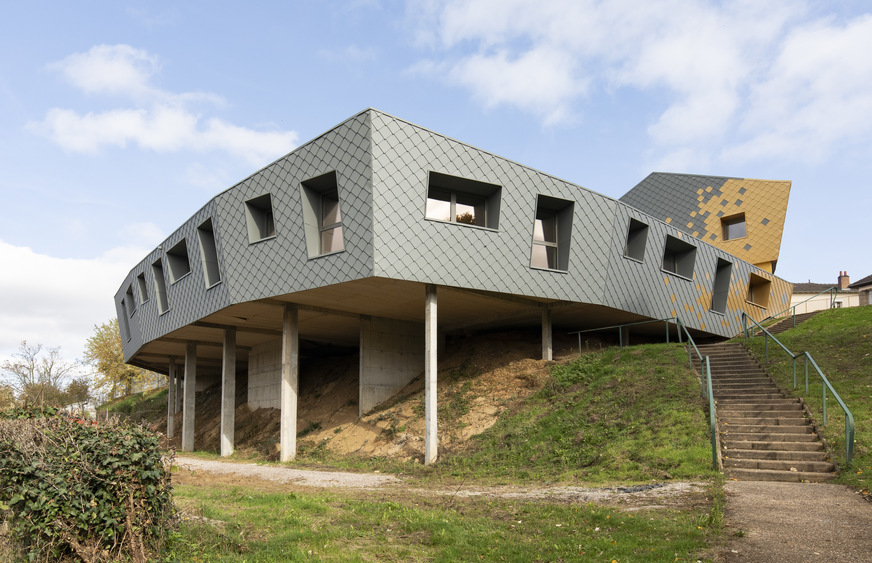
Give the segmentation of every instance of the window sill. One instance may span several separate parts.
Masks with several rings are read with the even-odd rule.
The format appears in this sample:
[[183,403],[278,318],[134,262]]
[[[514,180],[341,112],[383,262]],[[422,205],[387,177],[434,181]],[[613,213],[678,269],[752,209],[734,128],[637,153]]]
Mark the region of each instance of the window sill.
[[661,268],[661,272],[665,273],[680,279],[683,280],[691,282],[693,281],[693,279],[677,273],[672,271],[671,271]]
[[639,264],[644,264],[644,260],[640,259],[624,254],[622,257],[625,259],[635,262]]
[[308,258],[310,260],[312,260],[329,256],[331,256],[339,254],[346,252],[346,251],[347,250],[343,249],[342,250],[334,251],[315,255]]
[[142,301],[139,305],[141,307],[147,304],[148,302],[149,304],[149,300],[144,300],[146,301]]
[[762,305],[751,301],[746,300],[745,303],[753,306],[764,311],[767,309],[767,306]]
[[724,312],[718,311],[713,309],[709,309],[708,312],[722,317],[726,317],[726,313]]
[[250,246],[253,245],[266,241],[272,240],[276,238],[276,235],[272,235],[267,237],[266,237],[253,241],[250,240],[249,243]]
[[159,313],[158,317],[161,317],[165,315],[171,311],[173,309],[169,308],[164,311]]
[[224,280],[220,280],[206,287],[206,289],[207,291],[212,289],[222,284]]
[[553,268],[549,268],[534,266],[530,265],[530,269],[547,272],[563,274],[568,274],[568,270],[559,269]]
[[447,221],[433,218],[425,217],[425,220],[432,222],[437,223],[460,226],[463,227],[493,232],[499,232],[499,229],[485,226],[457,222],[455,221]]
[[177,279],[173,280],[170,285],[174,285],[187,278],[191,275],[191,271],[190,271],[185,274],[181,276]]

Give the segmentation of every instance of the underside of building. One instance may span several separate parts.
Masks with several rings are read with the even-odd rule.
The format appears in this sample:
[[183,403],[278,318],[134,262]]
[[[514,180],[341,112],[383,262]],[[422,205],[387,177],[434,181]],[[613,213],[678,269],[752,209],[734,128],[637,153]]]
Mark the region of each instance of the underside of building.
[[[365,414],[423,372],[425,377],[425,462],[436,460],[436,359],[445,336],[501,328],[542,328],[542,358],[551,359],[552,332],[585,330],[660,318],[673,327],[678,319],[696,336],[729,337],[740,332],[742,311],[759,321],[789,306],[791,285],[773,275],[785,213],[771,207],[772,198],[787,198],[789,183],[669,174],[652,175],[619,201],[499,157],[370,108],[354,116],[213,198],[128,273],[115,297],[126,362],[168,375],[172,406],[177,380],[183,377],[182,449],[192,450],[195,390],[220,381],[226,408],[222,408],[222,456],[232,452],[235,375],[245,373],[249,406],[281,408],[281,458],[294,457],[300,356],[357,347],[360,357],[359,411]],[[663,332],[663,323],[633,329]],[[174,415],[170,412],[168,435],[174,433]],[[706,206],[724,207],[721,217]],[[656,186],[681,185],[674,191]]]

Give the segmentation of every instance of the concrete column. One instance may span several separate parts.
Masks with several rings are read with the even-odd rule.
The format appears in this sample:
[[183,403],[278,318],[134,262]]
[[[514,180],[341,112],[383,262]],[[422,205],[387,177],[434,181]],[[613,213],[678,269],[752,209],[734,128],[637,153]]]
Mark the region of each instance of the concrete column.
[[227,328],[224,332],[222,375],[221,426],[220,447],[222,458],[233,454],[235,440],[235,406],[236,384],[236,328]]
[[437,381],[438,333],[437,310],[437,293],[435,285],[427,285],[425,300],[425,454],[424,458],[425,464],[433,464],[437,458],[438,439],[437,430]]
[[189,341],[186,347],[184,388],[182,442],[182,451],[193,451],[194,447],[195,403],[197,359],[196,355],[197,343],[193,341]]
[[550,362],[553,358],[553,342],[552,321],[551,308],[546,306],[542,308],[542,359]]
[[[179,412],[181,409],[183,395],[182,380],[177,369],[175,383],[174,410],[174,412]],[[175,361],[174,357],[171,361]]]
[[283,317],[281,384],[280,443],[280,460],[284,462],[294,459],[296,452],[297,400],[298,394],[299,358],[298,310],[296,305],[285,305]]
[[174,436],[175,416],[176,390],[176,381],[178,377],[175,360],[172,356],[169,360],[168,381],[168,394],[167,417],[167,438],[171,440]]

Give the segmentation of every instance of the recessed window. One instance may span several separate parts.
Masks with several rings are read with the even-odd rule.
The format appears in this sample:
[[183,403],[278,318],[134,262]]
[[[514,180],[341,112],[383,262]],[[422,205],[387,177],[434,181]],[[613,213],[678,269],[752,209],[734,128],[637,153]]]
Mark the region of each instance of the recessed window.
[[744,212],[739,214],[721,218],[723,236],[724,240],[729,240],[746,237],[747,235],[745,216]]
[[533,236],[531,258],[531,267],[549,269],[564,270],[568,269],[569,245],[571,237],[571,233],[573,210],[573,202],[565,200],[539,195],[537,199],[536,213],[534,220]]
[[177,282],[191,272],[187,248],[186,241],[183,237],[183,239],[166,252],[166,256],[168,264],[171,284]]
[[197,231],[200,248],[200,254],[206,287],[212,287],[221,281],[219,266],[218,261],[218,256],[213,228],[212,219],[210,218],[199,226]]
[[768,307],[771,285],[771,281],[756,274],[752,273],[749,276],[749,285],[747,297],[747,301],[753,304],[764,308]]
[[304,227],[309,258],[344,250],[344,245],[342,217],[337,178],[335,170],[301,182],[301,192],[303,204]]
[[133,292],[133,284],[128,285],[125,296],[126,312],[128,317],[132,317],[136,310],[136,306],[134,297]]
[[624,256],[640,261],[644,261],[644,256],[647,240],[649,226],[646,224],[631,218],[629,224],[627,238],[624,250]]
[[160,258],[152,264],[152,271],[155,290],[155,294],[157,298],[158,308],[159,314],[162,314],[169,310],[166,282],[165,280],[163,267]]
[[718,258],[712,295],[711,310],[722,314],[726,312],[728,298],[732,271],[732,263],[722,259]]
[[145,304],[149,299],[148,291],[144,273],[140,273],[137,277],[137,288],[139,292],[140,298],[140,305]]
[[270,238],[275,237],[276,232],[275,228],[271,198],[270,194],[265,194],[245,202],[246,219],[249,239],[249,243],[255,243]]
[[696,247],[671,235],[667,235],[662,266],[663,270],[683,277],[688,279],[692,279],[696,253]]
[[434,220],[485,227],[493,229],[498,229],[500,197],[501,186],[434,172],[430,172],[425,217]]
[[122,309],[128,315],[122,314],[119,318],[119,322],[121,331],[126,341],[131,341],[131,335],[129,326],[128,322],[129,310],[129,306],[127,303],[127,298],[123,298],[121,301],[121,305]]

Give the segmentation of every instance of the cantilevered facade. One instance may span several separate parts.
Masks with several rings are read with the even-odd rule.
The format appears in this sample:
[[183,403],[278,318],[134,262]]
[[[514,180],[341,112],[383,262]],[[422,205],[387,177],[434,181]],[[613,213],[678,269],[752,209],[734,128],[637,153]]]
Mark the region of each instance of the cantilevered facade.
[[[750,261],[640,209],[475,148],[370,108],[356,115],[213,198],[128,273],[115,297],[126,361],[177,378],[186,367],[182,449],[193,449],[193,397],[198,382],[223,380],[224,396],[232,398],[236,372],[246,372],[250,405],[282,408],[282,458],[293,457],[299,353],[329,345],[360,348],[360,410],[366,412],[424,371],[427,390],[426,462],[434,460],[436,451],[435,384],[436,353],[441,335],[499,327],[542,326],[543,357],[550,358],[552,331],[586,329],[649,319],[678,318],[699,335],[732,336],[740,331],[742,310],[759,321],[789,304],[791,285]],[[232,449],[232,418],[222,421],[222,454]]]

